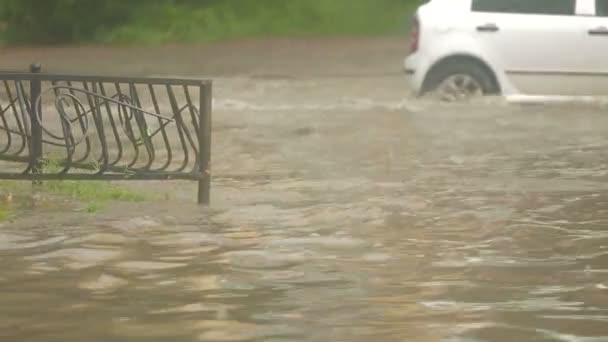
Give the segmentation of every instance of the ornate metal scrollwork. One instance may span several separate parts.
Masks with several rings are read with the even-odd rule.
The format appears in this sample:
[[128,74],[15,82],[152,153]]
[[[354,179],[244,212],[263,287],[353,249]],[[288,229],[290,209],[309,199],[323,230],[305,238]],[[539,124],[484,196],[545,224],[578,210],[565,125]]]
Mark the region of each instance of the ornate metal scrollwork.
[[[210,141],[211,83],[207,81],[148,78],[119,78],[7,73],[0,76],[0,161],[11,162],[11,167],[21,164],[25,167],[21,172],[0,172],[0,178],[17,179],[47,179],[76,177],[80,179],[192,179],[196,180],[209,179]],[[40,173],[34,164],[51,159],[61,164],[61,169]]]

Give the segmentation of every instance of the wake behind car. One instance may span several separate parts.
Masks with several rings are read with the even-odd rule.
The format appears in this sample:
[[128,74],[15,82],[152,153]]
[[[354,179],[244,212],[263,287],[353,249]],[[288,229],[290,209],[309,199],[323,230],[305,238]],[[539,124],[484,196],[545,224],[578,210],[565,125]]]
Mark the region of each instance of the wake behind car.
[[409,55],[404,60],[405,73],[417,95],[436,94],[443,98],[460,99],[486,95],[500,95],[508,97],[582,97],[608,96],[608,0],[430,0],[418,7],[413,20]]

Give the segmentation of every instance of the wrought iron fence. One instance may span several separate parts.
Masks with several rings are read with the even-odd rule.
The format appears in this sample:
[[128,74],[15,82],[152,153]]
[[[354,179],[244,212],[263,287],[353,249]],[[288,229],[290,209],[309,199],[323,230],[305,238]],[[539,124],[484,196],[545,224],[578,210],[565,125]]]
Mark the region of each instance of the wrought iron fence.
[[0,179],[41,181],[50,180],[198,180],[198,202],[208,205],[210,197],[210,180],[212,92],[212,82],[207,80],[161,78],[60,75],[42,73],[39,66],[33,65],[29,73],[7,72],[0,73]]

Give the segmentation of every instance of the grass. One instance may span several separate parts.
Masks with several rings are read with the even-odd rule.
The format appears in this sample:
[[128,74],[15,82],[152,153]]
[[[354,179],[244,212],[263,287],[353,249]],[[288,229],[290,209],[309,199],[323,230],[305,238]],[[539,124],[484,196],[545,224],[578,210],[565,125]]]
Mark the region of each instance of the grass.
[[0,222],[7,221],[11,217],[13,213],[12,206],[12,197],[11,192],[12,188],[3,182],[0,182],[0,188],[5,192],[0,192]]
[[2,206],[0,206],[0,222],[7,220],[10,216],[11,212],[9,209]]
[[[146,194],[134,191],[103,181],[83,181],[61,180],[53,180],[51,181],[45,181],[40,185],[36,185],[36,190],[43,193],[56,195],[74,200],[82,204],[85,211],[92,213],[97,212],[103,209],[107,203],[114,201],[131,202],[143,202],[150,197]],[[32,190],[31,182],[1,181],[0,188],[9,194],[24,194]],[[47,161],[43,167],[43,172],[54,173],[61,169],[58,163],[53,161]],[[0,221],[8,219],[12,213],[10,206],[3,205],[0,201]]]
[[187,43],[245,38],[272,37],[324,36],[335,35],[382,35],[405,32],[409,25],[409,19],[417,2],[404,0],[275,0],[235,1],[225,0],[205,7],[188,5],[151,5],[143,7],[126,23],[97,34],[95,40],[103,43],[148,44],[159,44],[173,42]]
[[41,2],[34,0],[12,0],[9,12],[0,5],[0,40],[8,44],[39,43],[98,43],[152,45],[168,43],[191,43],[248,38],[319,36],[345,35],[349,36],[403,34],[408,30],[412,13],[421,1],[415,0],[198,0],[181,0],[177,1],[163,0],[130,1],[106,0],[102,1],[86,0],[76,1],[83,6],[76,6],[72,0],[46,0]]
[[53,180],[43,182],[41,189],[42,190],[52,193],[66,195],[78,200],[90,202],[124,201],[129,202],[139,202],[143,201],[147,198],[142,194],[131,191],[106,182],[98,181],[87,181]]
[[[95,212],[101,209],[105,203],[112,201],[139,202],[146,200],[146,195],[136,192],[102,181],[83,181],[61,180],[44,181],[41,189],[47,192],[56,194],[65,195],[75,199],[86,203],[86,210],[89,212]],[[43,166],[43,173],[56,173],[61,170],[61,166],[57,161],[51,160],[47,160]]]
[[421,2],[417,0],[200,0],[148,0],[144,1],[92,0],[82,0],[76,1],[81,6],[76,6],[74,1],[62,0],[46,0],[41,2],[34,0],[12,0],[11,11],[0,6],[0,42],[7,44],[49,43],[101,43],[150,45],[179,42],[191,43],[248,38],[255,38],[345,35],[349,36],[403,34],[407,32],[413,12]]

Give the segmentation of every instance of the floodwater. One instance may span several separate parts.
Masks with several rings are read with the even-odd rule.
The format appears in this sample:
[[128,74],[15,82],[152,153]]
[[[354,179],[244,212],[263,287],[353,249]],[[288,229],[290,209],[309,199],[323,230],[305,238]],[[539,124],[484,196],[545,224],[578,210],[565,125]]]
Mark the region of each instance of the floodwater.
[[409,97],[399,74],[370,76],[354,73],[350,76],[271,77],[225,76],[216,78],[214,126],[212,207],[197,208],[190,183],[144,183],[145,188],[169,194],[167,202],[119,203],[94,215],[78,211],[68,202],[34,209],[0,226],[0,338],[7,341],[401,341],[608,341],[608,107],[597,105],[512,105],[495,98],[469,104],[440,104]]

